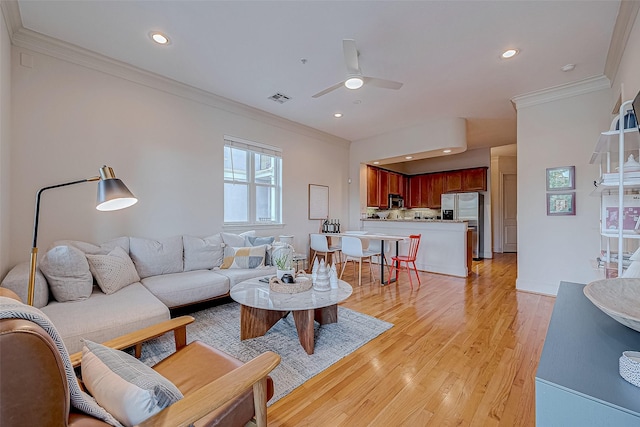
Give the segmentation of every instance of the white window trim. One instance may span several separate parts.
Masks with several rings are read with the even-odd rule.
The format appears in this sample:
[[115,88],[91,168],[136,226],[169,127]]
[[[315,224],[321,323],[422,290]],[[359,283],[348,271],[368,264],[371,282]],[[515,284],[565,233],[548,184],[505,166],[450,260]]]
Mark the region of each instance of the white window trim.
[[[248,221],[244,222],[223,222],[224,228],[254,227],[267,228],[283,228],[282,201],[282,148],[247,140],[227,135],[224,135],[224,147],[229,147],[236,148],[254,153],[265,154],[279,159],[279,163],[277,168],[275,188],[276,194],[276,222],[261,222],[256,219],[256,208],[255,204],[256,194],[256,186],[273,187],[270,185],[256,184],[254,174],[255,170],[255,156],[250,156],[249,165],[249,169],[250,176],[247,183],[248,189],[247,193],[248,201]],[[223,179],[224,183],[234,182],[230,180]],[[224,202],[224,190],[223,192],[223,204]]]

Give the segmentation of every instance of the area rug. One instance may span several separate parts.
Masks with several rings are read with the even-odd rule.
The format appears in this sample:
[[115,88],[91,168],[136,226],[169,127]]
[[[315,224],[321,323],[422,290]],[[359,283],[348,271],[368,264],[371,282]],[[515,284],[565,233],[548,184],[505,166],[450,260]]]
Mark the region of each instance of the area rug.
[[[200,340],[245,362],[266,351],[273,351],[281,356],[281,363],[270,374],[274,382],[275,393],[268,405],[272,404],[311,378],[392,327],[392,324],[352,310],[338,306],[338,322],[321,326],[315,323],[315,354],[308,355],[299,342],[293,319],[291,314],[277,322],[264,336],[240,341],[240,305],[234,302],[191,313],[196,320],[187,327],[187,341]],[[148,365],[153,365],[175,351],[175,345],[171,333],[143,344],[141,360]]]

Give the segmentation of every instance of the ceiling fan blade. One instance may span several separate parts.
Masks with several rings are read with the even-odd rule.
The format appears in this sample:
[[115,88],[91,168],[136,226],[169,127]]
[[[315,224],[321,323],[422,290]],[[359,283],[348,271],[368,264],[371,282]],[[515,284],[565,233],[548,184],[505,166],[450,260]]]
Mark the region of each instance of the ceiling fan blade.
[[358,54],[355,42],[355,40],[351,39],[343,39],[343,49],[345,61],[346,66],[349,74],[359,74],[361,73],[358,60]]
[[396,90],[400,89],[403,85],[403,83],[394,81],[376,78],[370,77],[363,77],[364,83],[373,86],[383,88]]
[[344,85],[344,82],[340,82],[336,84],[312,96],[312,98],[317,98],[326,94],[330,92],[335,90]]

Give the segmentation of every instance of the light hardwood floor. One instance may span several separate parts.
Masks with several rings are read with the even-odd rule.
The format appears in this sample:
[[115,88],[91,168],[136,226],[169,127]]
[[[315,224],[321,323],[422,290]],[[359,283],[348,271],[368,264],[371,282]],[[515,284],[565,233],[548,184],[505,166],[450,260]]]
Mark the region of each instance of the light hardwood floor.
[[421,272],[422,286],[411,291],[405,274],[401,274],[399,283],[384,287],[366,282],[369,269],[363,269],[363,284],[359,288],[349,266],[343,278],[355,286],[353,295],[342,305],[392,323],[394,327],[302,385],[267,409],[270,426],[474,426],[535,426],[534,377],[555,299],[551,297],[516,291],[516,254],[496,254],[494,258],[473,263],[473,274],[467,279]]

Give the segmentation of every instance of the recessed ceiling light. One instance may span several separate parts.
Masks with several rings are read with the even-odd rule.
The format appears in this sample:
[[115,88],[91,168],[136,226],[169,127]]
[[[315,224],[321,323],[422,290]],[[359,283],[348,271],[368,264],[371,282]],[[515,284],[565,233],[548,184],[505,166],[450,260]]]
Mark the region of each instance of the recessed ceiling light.
[[359,76],[352,76],[345,81],[344,85],[349,89],[357,89],[363,86],[363,79]]
[[442,153],[446,153],[447,154],[452,152],[452,150],[450,149],[446,149],[442,151],[444,152]]
[[150,36],[154,42],[158,44],[165,45],[169,44],[169,38],[165,35],[159,32],[151,32]]
[[381,162],[378,161],[374,161],[373,164],[377,165]]
[[564,72],[569,72],[574,70],[576,66],[575,64],[567,64],[560,68]]
[[342,113],[334,113],[334,117],[337,118],[341,118],[343,116]]
[[409,160],[413,158],[413,156],[406,156],[405,159]]
[[501,58],[506,59],[512,58],[513,57],[519,53],[519,50],[517,49],[508,49],[501,54]]

